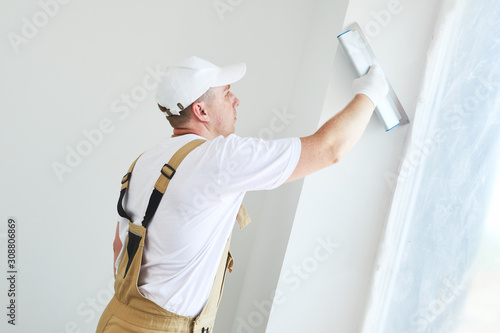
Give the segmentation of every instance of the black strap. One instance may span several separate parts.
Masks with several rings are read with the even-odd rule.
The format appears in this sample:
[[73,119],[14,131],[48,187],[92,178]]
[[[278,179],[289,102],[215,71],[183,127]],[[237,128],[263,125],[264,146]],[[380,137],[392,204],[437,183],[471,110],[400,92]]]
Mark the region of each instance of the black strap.
[[131,221],[131,219],[129,215],[126,212],[123,207],[123,199],[126,193],[128,187],[124,187],[126,188],[121,189],[119,198],[117,206],[117,209],[120,216],[127,219],[127,220]]
[[[206,141],[202,139],[196,139],[186,144],[173,155],[169,162],[162,167],[160,174],[149,200],[145,215],[142,222],[142,226],[147,227],[156,212],[167,186],[169,182],[175,174],[176,169],[185,157],[193,150]],[[117,209],[120,216],[130,221],[132,221],[130,217],[126,212],[123,206],[123,200],[130,182],[133,169],[137,160],[132,165],[127,173],[122,180],[122,186],[117,206]]]
[[146,211],[145,215],[142,222],[142,226],[146,228],[147,228],[157,209],[163,196],[163,193],[162,193],[156,189],[154,189],[150,197],[150,198]]
[[119,199],[117,205],[117,209],[120,216],[125,218],[130,221],[132,221],[130,217],[126,212],[123,207],[123,200],[126,193],[128,187],[130,183],[130,179],[132,174],[132,170],[133,170],[139,158],[142,154],[132,163],[127,173],[122,179],[121,184],[122,184]]
[[[153,217],[158,207],[163,196],[163,193],[162,193],[156,189],[154,189],[150,197],[149,201],[144,218],[143,219],[142,224],[146,229]],[[123,200],[126,193],[128,187],[126,187],[121,189],[117,207],[118,212],[121,217],[125,218],[130,221],[132,220],[125,210],[123,206]],[[174,172],[175,174],[175,169]]]
[[129,230],[127,246],[127,250],[128,260],[127,264],[123,278],[125,278],[139,247],[142,237],[142,236],[133,232]]

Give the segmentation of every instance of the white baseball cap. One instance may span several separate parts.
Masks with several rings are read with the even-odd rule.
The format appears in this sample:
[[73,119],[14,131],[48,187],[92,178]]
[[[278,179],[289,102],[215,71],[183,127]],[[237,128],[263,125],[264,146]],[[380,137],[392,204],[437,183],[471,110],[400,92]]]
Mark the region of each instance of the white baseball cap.
[[178,115],[183,110],[194,102],[212,87],[224,86],[235,82],[241,79],[246,72],[246,63],[240,63],[224,67],[220,67],[200,58],[192,56],[186,59],[175,66],[167,69],[162,75],[162,79],[156,91],[156,100],[158,104],[166,109],[165,115]]

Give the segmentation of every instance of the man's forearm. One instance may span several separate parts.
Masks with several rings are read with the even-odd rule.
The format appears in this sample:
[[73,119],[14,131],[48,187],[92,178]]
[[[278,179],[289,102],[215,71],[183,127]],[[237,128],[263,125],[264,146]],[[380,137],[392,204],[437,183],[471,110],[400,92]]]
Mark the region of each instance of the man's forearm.
[[344,109],[333,117],[322,126],[316,133],[322,138],[334,155],[333,159],[334,163],[341,159],[358,142],[366,128],[372,114],[374,110],[374,106],[371,100],[366,96],[362,94],[358,94],[353,99]]
[[338,162],[355,144],[360,138],[367,125],[370,118],[374,110],[374,106],[370,99],[364,95],[358,94],[354,98],[346,107],[327,122],[311,136],[300,138],[301,142],[301,153],[299,161],[291,176],[286,180],[288,182],[299,179]]

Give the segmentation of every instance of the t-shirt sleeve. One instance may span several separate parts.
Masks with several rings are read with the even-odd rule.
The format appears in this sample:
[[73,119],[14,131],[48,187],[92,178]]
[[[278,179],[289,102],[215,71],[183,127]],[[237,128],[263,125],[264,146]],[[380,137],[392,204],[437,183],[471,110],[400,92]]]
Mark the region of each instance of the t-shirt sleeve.
[[272,140],[264,140],[256,138],[245,138],[239,137],[233,134],[225,138],[220,137],[215,139],[220,142],[214,142],[217,150],[217,156],[219,167],[219,186],[221,194],[243,192],[257,190],[266,190],[273,189],[283,184],[290,176],[294,170],[299,160],[301,149],[301,143],[299,138],[291,138]]

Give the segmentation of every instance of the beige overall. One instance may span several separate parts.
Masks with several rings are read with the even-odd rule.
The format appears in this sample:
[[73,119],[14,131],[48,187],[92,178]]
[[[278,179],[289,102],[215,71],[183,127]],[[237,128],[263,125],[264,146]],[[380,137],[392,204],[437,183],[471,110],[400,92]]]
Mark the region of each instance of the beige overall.
[[[115,283],[115,294],[101,316],[96,332],[117,333],[151,333],[155,332],[188,333],[212,333],[214,323],[224,284],[226,269],[232,270],[233,260],[229,249],[231,236],[227,241],[207,303],[198,316],[194,317],[181,316],[166,310],[152,301],[146,298],[139,292],[137,284],[140,270],[147,225],[153,216],[173,174],[186,155],[206,140],[198,139],[190,142],[177,151],[170,160],[161,170],[161,175],[157,181],[149,202],[143,222],[141,226],[133,224],[123,208],[122,201],[129,184],[131,174],[137,160],[132,165],[123,179],[118,208],[120,215],[129,218],[129,234],[126,241],[124,253],[117,271]],[[251,222],[245,210],[241,205],[237,218],[240,228],[243,228]]]

